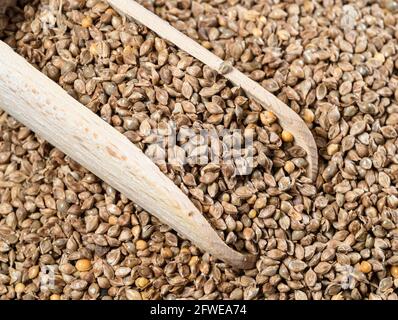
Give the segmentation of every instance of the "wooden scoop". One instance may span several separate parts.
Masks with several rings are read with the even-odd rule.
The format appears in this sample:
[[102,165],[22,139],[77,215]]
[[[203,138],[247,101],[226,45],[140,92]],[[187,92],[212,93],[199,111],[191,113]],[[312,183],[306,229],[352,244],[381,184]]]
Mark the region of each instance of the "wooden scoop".
[[[70,96],[59,86],[33,67],[4,43],[0,41],[0,107],[19,121],[24,124],[133,201],[190,240],[201,249],[232,266],[241,269],[253,268],[257,258],[252,255],[244,255],[232,249],[225,244],[198,210],[182,191],[160,171],[157,166],[123,135]],[[241,87],[263,105],[277,114],[283,127],[293,133],[297,143],[307,151],[310,166],[309,175],[315,177],[317,169],[317,154],[314,140],[309,130],[298,115],[256,83],[235,69],[224,76]],[[133,1],[112,0],[108,1],[119,11],[134,18],[211,67],[218,70],[223,64],[221,60],[153,14]]]
[[173,182],[160,171],[158,167],[133,144],[126,137],[66,93],[63,89],[32,66],[3,42],[0,40],[0,107],[19,121],[30,128],[40,136],[61,150],[100,178],[143,208],[177,231],[200,248],[234,267],[244,269],[253,267],[256,261],[256,257],[241,254],[233,250],[222,241],[208,222],[188,198]]
[[218,71],[234,84],[242,88],[246,94],[254,99],[266,109],[270,110],[276,114],[282,127],[292,133],[296,143],[306,151],[308,163],[307,174],[313,181],[316,178],[318,169],[318,156],[316,143],[310,131],[307,126],[298,114],[256,82],[252,80],[235,68],[226,65],[224,61],[187,36],[177,30],[165,21],[133,0],[107,0],[112,7],[121,14],[133,19],[144,25],[156,33],[161,37],[169,41],[184,51],[188,53],[213,69]]

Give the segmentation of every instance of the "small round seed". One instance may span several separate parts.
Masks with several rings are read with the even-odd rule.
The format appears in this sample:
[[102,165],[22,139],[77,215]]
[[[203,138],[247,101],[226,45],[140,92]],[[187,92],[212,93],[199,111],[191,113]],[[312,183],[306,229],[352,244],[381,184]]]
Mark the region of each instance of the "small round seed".
[[303,114],[303,118],[306,123],[310,124],[314,122],[315,116],[313,111],[309,109],[304,109]]
[[92,26],[93,22],[92,18],[90,16],[86,16],[82,19],[81,24],[83,28],[88,28]]
[[111,225],[116,225],[118,222],[118,218],[115,216],[111,215],[108,220],[108,223]]
[[24,292],[25,288],[25,284],[21,283],[18,283],[16,284],[14,289],[16,293],[20,293],[19,294]]
[[257,211],[255,209],[251,209],[248,214],[249,218],[254,219],[257,215]]
[[288,132],[290,131],[284,130],[283,129],[281,136],[282,140],[285,142],[289,143],[294,141],[294,137],[293,137],[292,133]]
[[141,289],[146,287],[149,283],[149,280],[147,278],[143,277],[140,277],[136,279],[135,284],[137,287],[141,288]]
[[372,266],[369,262],[365,261],[362,261],[360,265],[360,271],[364,273],[368,273],[372,271]]
[[38,266],[33,266],[29,268],[28,273],[28,277],[29,279],[33,279],[37,277],[39,273],[40,269],[40,267]]
[[277,118],[275,114],[271,111],[265,111],[260,114],[260,119],[263,124],[267,126],[269,126],[276,122],[277,120]]
[[138,240],[136,243],[136,249],[140,251],[145,250],[148,246],[147,242],[143,240]]
[[91,261],[87,259],[81,259],[77,261],[75,266],[76,268],[79,272],[83,272],[87,271],[91,269]]
[[331,156],[335,154],[339,149],[339,145],[337,144],[329,144],[327,147],[327,154]]
[[293,172],[295,170],[295,166],[293,162],[289,160],[290,161],[286,161],[284,166],[284,170],[289,174]]
[[254,238],[255,234],[255,233],[252,228],[247,228],[249,227],[245,228],[244,227],[242,234],[243,232],[243,238],[246,240],[250,240]]
[[391,274],[394,278],[398,279],[398,266],[396,265],[394,266],[392,266],[390,270]]

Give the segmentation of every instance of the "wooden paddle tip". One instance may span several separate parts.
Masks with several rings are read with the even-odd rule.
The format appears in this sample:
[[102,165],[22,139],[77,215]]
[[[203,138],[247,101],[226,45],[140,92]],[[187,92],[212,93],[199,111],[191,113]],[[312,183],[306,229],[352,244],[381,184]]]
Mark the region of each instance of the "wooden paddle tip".
[[244,261],[242,268],[243,269],[251,269],[255,267],[257,260],[258,257],[255,255],[246,255]]
[[255,268],[256,263],[258,258],[256,255],[246,254],[248,255],[242,255],[242,259],[240,259],[240,261],[229,262],[230,265],[236,268],[241,269],[251,269]]

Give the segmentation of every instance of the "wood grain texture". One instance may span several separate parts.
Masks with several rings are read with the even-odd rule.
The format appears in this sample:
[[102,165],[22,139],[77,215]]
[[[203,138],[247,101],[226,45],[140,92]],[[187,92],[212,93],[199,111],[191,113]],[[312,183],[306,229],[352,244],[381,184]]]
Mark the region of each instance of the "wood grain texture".
[[[295,142],[307,152],[307,158],[309,165],[307,169],[307,174],[311,179],[315,180],[318,169],[318,154],[316,144],[310,130],[298,114],[256,82],[252,80],[235,68],[232,68],[230,72],[222,75],[234,84],[242,88],[247,94],[258,102],[266,109],[273,111],[277,116],[282,127],[286,130],[290,131],[294,136]],[[219,71],[224,61],[190,38],[174,28],[170,24],[140,5],[136,1],[130,0],[107,0],[112,7],[121,14],[133,19],[144,25],[156,33],[161,37],[169,41],[181,49],[215,70]]]
[[150,213],[154,215],[205,251],[235,267],[244,269],[254,267],[256,256],[246,256],[235,251],[224,243],[203,216],[183,192],[168,178],[161,172],[157,166],[123,135],[88,109],[68,95],[64,90],[32,66],[9,47],[4,42],[0,41],[0,107],[15,118],[116,189]]

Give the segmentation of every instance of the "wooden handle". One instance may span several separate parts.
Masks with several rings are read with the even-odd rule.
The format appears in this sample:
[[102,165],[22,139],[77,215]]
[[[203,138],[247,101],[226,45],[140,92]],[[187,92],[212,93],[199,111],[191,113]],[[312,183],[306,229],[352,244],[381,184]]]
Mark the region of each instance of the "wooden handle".
[[[273,111],[277,116],[282,127],[292,133],[297,144],[303,148],[307,153],[307,159],[309,164],[307,170],[307,174],[311,179],[315,180],[318,169],[318,156],[316,143],[310,131],[307,126],[298,114],[256,82],[252,80],[235,68],[230,67],[230,72],[223,75],[234,84],[242,88],[247,94],[258,102],[266,109]],[[134,19],[147,27],[156,33],[161,37],[169,41],[213,69],[219,71],[224,65],[224,61],[187,36],[177,30],[165,21],[133,0],[107,0],[110,5],[121,14]]]
[[37,70],[0,40],[0,107],[19,121],[29,127],[39,135],[58,148],[133,201],[190,240],[201,249],[235,267],[244,269],[254,267],[256,256],[246,256],[235,251],[224,243],[203,216],[188,198],[170,179],[166,177],[152,161],[148,158],[132,143],[126,137],[70,96],[59,86]]

